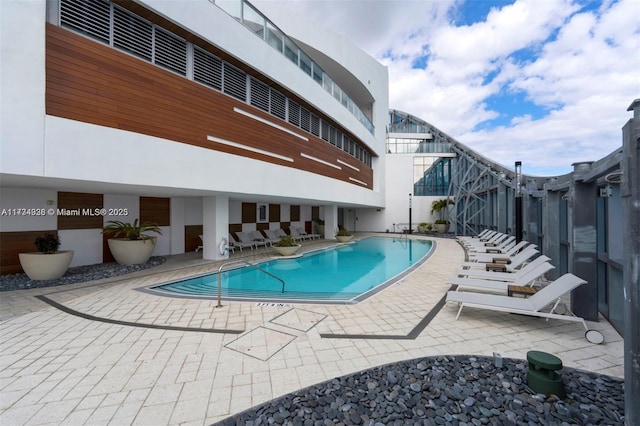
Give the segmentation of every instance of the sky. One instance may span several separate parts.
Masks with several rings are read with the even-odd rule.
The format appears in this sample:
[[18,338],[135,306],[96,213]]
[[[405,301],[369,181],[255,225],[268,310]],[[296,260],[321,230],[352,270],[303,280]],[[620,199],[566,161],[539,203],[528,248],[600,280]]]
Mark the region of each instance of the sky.
[[522,161],[523,173],[538,176],[560,175],[570,172],[574,162],[598,160],[619,148],[622,143],[621,127],[633,116],[627,109],[634,99],[640,98],[640,0],[316,0],[251,0],[253,4],[277,24],[292,11],[312,22],[343,36],[388,67],[390,108],[407,112],[428,122],[472,149],[511,169],[515,161]]

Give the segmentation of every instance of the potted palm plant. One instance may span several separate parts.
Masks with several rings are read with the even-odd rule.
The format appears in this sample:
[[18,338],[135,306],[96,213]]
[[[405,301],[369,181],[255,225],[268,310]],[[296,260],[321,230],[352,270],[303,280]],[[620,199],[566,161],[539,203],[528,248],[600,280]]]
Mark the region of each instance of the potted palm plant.
[[350,242],[353,237],[353,236],[347,229],[342,226],[339,226],[339,228],[336,234],[336,239],[340,242]]
[[296,242],[290,234],[285,236],[281,236],[279,241],[273,245],[277,252],[282,256],[291,256],[297,252],[301,245]]
[[162,233],[157,224],[148,222],[139,223],[138,219],[135,219],[133,223],[129,223],[120,221],[109,221],[103,229],[102,233],[113,238],[108,239],[108,245],[117,263],[127,265],[146,263],[151,256],[156,243],[157,237],[148,235],[146,233],[156,233],[161,235]]
[[59,278],[63,276],[67,270],[72,260],[74,254],[74,250],[67,250],[59,251],[60,243],[60,239],[56,233],[47,233],[43,236],[37,237],[34,243],[38,251],[37,253],[19,253],[19,261],[24,271],[31,280],[51,280]]
[[441,233],[445,233],[447,229],[447,222],[444,217],[447,208],[449,204],[454,204],[456,203],[452,200],[448,198],[446,199],[441,199],[432,201],[431,215],[435,212],[439,214],[440,218],[435,221],[436,230]]

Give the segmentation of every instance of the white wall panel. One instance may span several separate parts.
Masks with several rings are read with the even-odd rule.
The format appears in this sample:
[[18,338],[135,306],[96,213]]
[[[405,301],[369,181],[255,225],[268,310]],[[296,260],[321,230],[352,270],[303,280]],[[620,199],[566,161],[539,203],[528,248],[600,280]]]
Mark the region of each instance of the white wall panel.
[[43,173],[45,98],[45,28],[46,2],[42,0],[19,1],[15,0],[2,0],[0,5],[0,99],[0,170],[4,173],[10,173],[41,176]]
[[185,225],[203,225],[203,203],[201,197],[186,197],[185,200],[185,220],[184,218]]
[[[0,232],[23,231],[51,230],[57,228],[57,218],[55,214],[50,214],[50,209],[57,209],[57,192],[53,190],[39,189],[11,188],[4,188],[0,187],[0,211],[7,209],[0,218]],[[12,209],[34,209],[38,215],[19,215]],[[41,213],[44,208],[45,214],[41,216]]]
[[[309,188],[313,188],[313,198],[323,203],[351,203],[366,206],[381,206],[385,203],[382,194],[348,183],[307,172],[244,157],[201,148],[126,131],[73,121],[57,117],[47,116],[46,176],[73,179],[104,182],[116,184],[147,185],[152,187],[187,188],[236,194],[235,196],[251,199],[252,195],[309,199]],[[104,156],[105,150],[127,152],[128,156]],[[139,158],[148,158],[153,151],[153,160],[140,162]],[[75,152],[69,157],[68,152]]]
[[170,221],[171,225],[170,230],[170,240],[171,250],[170,254],[177,254],[184,253],[185,243],[185,237],[186,199],[179,197],[172,197],[170,203]]
[[62,230],[58,231],[61,242],[60,250],[74,250],[74,255],[70,266],[76,266],[98,264],[103,262],[103,241],[100,229],[82,229],[80,230]]
[[139,196],[135,195],[109,194],[104,194],[103,198],[104,208],[108,211],[113,210],[113,212],[119,212],[126,211],[127,215],[106,215],[104,218],[105,225],[107,221],[116,221],[129,222],[133,223],[135,219],[139,219]]

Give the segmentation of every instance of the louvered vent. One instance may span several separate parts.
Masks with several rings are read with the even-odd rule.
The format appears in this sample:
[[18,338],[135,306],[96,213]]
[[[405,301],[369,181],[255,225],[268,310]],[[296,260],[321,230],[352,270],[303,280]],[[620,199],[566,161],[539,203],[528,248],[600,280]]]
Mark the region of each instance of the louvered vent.
[[194,80],[213,88],[214,89],[220,91],[222,90],[222,60],[203,50],[196,47],[194,50]]
[[186,42],[178,37],[163,30],[156,26],[155,29],[155,62],[156,64],[180,74],[184,76],[186,75]]
[[301,107],[300,113],[301,111],[300,127],[305,130],[309,132],[311,132],[311,115],[310,111],[303,107]]
[[136,55],[148,61],[152,60],[152,24],[128,13],[118,7],[114,7],[114,46],[120,48]]
[[60,6],[60,24],[100,40],[105,43],[109,43],[110,11],[110,7],[109,3],[99,0],[91,2],[87,2],[72,0],[62,0]]
[[286,97],[282,94],[272,89],[271,90],[270,109],[270,113],[282,119],[286,119]]
[[311,114],[311,121],[310,119],[311,125],[311,130],[310,128],[311,133],[317,136],[320,136],[320,121],[319,117],[314,114]]
[[338,135],[336,127],[330,126],[329,138],[329,142],[333,145],[337,145]]
[[321,136],[323,140],[328,141],[329,141],[329,124],[323,121],[321,124],[322,124],[322,132]]
[[288,99],[288,121],[292,124],[296,126],[301,126],[300,121],[300,105],[290,99]]
[[224,85],[223,89],[224,93],[228,94],[242,101],[246,102],[246,74],[237,68],[225,62],[224,65]]
[[258,80],[251,78],[251,83],[250,92],[251,96],[250,103],[251,105],[263,110],[269,113],[269,87],[263,83]]

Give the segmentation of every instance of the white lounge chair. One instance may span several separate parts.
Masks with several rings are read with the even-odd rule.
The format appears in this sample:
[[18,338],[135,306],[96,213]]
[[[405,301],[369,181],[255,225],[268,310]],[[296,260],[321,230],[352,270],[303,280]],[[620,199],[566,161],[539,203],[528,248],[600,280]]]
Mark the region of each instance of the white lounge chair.
[[[561,301],[562,296],[587,282],[572,274],[568,273],[549,284],[528,298],[513,297],[481,293],[448,291],[446,301],[459,303],[459,309],[455,319],[458,319],[464,307],[468,307],[526,315],[539,317],[577,322],[581,322],[586,330],[585,337],[590,343],[601,343],[605,340],[600,332],[588,328],[584,319],[575,315],[567,307],[566,312],[570,315],[563,315],[554,313]],[[548,313],[541,310],[549,305],[553,305]]]
[[200,240],[201,244],[199,245],[198,246],[195,251],[197,253],[198,253],[200,249],[201,251],[203,248],[203,244],[202,246],[203,240],[203,235],[199,235]]
[[513,272],[497,272],[475,269],[461,269],[457,271],[457,276],[462,277],[475,278],[493,280],[514,281],[520,276],[534,269],[541,264],[547,262],[551,259],[544,255],[537,256],[537,258],[518,269]]
[[478,234],[474,236],[458,236],[457,239],[458,240],[462,242],[471,241],[475,240],[478,241],[484,238],[486,238],[495,233],[497,232],[487,228],[482,231]]
[[256,241],[262,241],[266,242],[267,245],[271,246],[279,241],[279,238],[274,238],[267,236],[266,238],[260,231],[256,230],[257,231],[251,231],[250,236]]
[[243,248],[250,247],[248,248],[252,249],[256,246],[252,243],[247,243],[240,241],[236,240],[230,232],[229,235],[229,248],[234,247],[232,248],[238,247],[242,253]]
[[280,228],[273,230],[274,234],[279,238],[283,236],[287,236],[288,235],[285,231]]
[[275,231],[276,230],[267,229],[263,231],[267,237],[267,238],[276,242],[279,241],[280,237]]
[[504,234],[499,237],[488,242],[483,243],[469,244],[465,244],[465,248],[468,252],[481,253],[486,253],[492,250],[508,250],[515,242],[515,237]]
[[527,261],[540,252],[533,247],[529,247],[514,256],[503,258],[494,257],[489,262],[481,261],[464,262],[461,266],[466,269],[490,270],[488,268],[495,270],[501,270],[507,272],[513,272],[518,269]]
[[[533,287],[537,280],[543,277],[545,273],[553,269],[553,265],[546,261],[530,269],[521,274],[504,274],[510,278],[495,277],[495,279],[491,279],[475,277],[460,277],[450,278],[448,281],[449,284],[458,286],[456,291],[463,290],[483,290],[508,292],[508,286],[529,287]],[[500,273],[490,273],[492,276]]]
[[522,241],[517,244],[513,246],[506,250],[499,249],[485,253],[467,253],[470,261],[481,261],[490,262],[496,257],[509,258],[514,256],[518,253],[527,248],[531,247],[536,248],[537,246],[529,243],[525,241]]
[[509,236],[497,244],[482,245],[476,246],[477,245],[467,247],[467,252],[472,253],[486,253],[506,251],[516,245],[515,237]]
[[463,240],[464,245],[465,244],[477,244],[489,242],[497,238],[503,238],[508,235],[507,234],[496,231],[490,231],[492,232],[486,234],[479,238],[474,238]]
[[262,240],[257,240],[252,237],[249,233],[243,232],[236,232],[236,234],[242,243],[247,244],[253,244],[256,249],[263,246],[266,247],[267,245],[266,241],[264,241],[264,237]]
[[311,238],[307,235],[300,234],[300,233],[297,227],[291,226],[290,229],[290,234],[293,239],[297,241],[300,241],[309,239]]
[[312,233],[311,234],[307,233],[305,229],[301,227],[297,227],[297,230],[300,235],[309,237],[309,239],[313,239],[320,238],[320,234],[316,234]]

